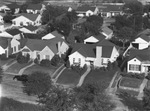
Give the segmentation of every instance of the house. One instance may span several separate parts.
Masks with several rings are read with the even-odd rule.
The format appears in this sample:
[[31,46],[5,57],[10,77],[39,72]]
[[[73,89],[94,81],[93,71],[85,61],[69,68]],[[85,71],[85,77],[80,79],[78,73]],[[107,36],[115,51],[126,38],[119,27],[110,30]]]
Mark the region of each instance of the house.
[[42,37],[43,40],[48,40],[56,37],[64,39],[66,38],[56,30]]
[[24,26],[33,25],[37,26],[41,24],[41,15],[37,14],[31,14],[25,13],[21,13],[20,16],[17,17],[12,20],[12,25],[15,26]]
[[0,11],[4,13],[5,13],[9,10],[10,12],[10,10],[7,6],[7,4],[1,3],[0,4]]
[[89,37],[84,40],[84,44],[95,44],[105,39],[106,37],[102,34],[98,34],[100,35],[94,35]]
[[98,9],[97,7],[86,5],[81,5],[83,6],[79,6],[76,10],[77,15],[80,17],[89,16],[94,15],[98,15],[99,10]]
[[78,66],[83,67],[85,64],[89,66],[94,66],[95,68],[98,67],[107,67],[108,62],[112,62],[116,61],[116,60],[119,55],[119,53],[116,48],[115,45],[113,46],[105,44],[106,45],[100,44],[102,43],[98,44],[89,44],[75,43],[73,47],[73,49],[70,55],[69,54],[69,59],[70,65],[80,65]]
[[150,44],[150,35],[142,35],[138,37],[132,42],[132,46],[140,50],[147,48],[148,48],[148,47]]
[[12,49],[12,54],[18,53],[20,50],[20,42],[14,38],[10,41],[10,45]]
[[0,32],[0,37],[10,38],[14,38],[19,40],[20,39],[20,35],[22,32],[20,30],[16,29],[11,29],[6,31],[5,31],[1,33]]
[[148,48],[140,50],[134,49],[130,50],[130,54],[129,59],[127,63],[127,72],[138,73],[142,73],[149,72],[150,70],[150,47],[148,47]]
[[21,5],[20,5],[16,3],[12,3],[14,2],[11,3],[6,5],[10,11],[15,13],[15,14],[19,13]]
[[21,32],[26,33],[36,33],[36,32],[38,28],[37,26],[29,25],[27,26],[25,26],[19,29]]
[[123,4],[121,5],[107,4],[103,5],[98,6],[99,10],[99,14],[100,13],[102,17],[106,17],[106,18],[110,17],[114,17],[118,15],[121,15],[122,13]]
[[106,35],[106,39],[111,39],[113,35],[113,31],[109,28],[105,26],[106,27],[103,27],[101,28],[102,32],[101,32],[105,37]]
[[43,9],[47,6],[46,5],[42,3],[37,3],[39,4],[29,4],[26,10],[28,12],[26,13],[35,14],[40,14],[42,9]]

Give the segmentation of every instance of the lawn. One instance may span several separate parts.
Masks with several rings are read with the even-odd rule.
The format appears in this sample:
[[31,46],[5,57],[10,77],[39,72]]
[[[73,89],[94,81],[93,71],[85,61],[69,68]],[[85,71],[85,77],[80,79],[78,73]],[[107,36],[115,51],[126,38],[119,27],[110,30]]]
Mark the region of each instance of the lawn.
[[0,66],[2,66],[7,63],[9,64],[12,60],[13,59],[9,59],[5,60],[0,60]]
[[146,88],[150,89],[150,80],[148,80]]
[[73,85],[74,86],[78,84],[80,77],[80,75],[76,72],[71,69],[65,69],[59,77],[57,81],[57,83],[68,85]]
[[133,88],[139,88],[143,80],[134,78],[124,77],[123,77],[120,83],[120,86],[128,87]]
[[24,64],[16,63],[9,67],[6,71],[6,72],[10,73],[8,72],[12,73],[16,73],[17,74],[20,70],[26,66],[30,65],[32,62],[27,63]]
[[[43,67],[39,65],[36,64],[28,68],[23,72],[26,74],[30,74],[35,71],[39,71],[43,72],[48,73],[51,75],[53,74],[53,72],[58,68],[53,66],[49,67]],[[59,66],[58,65],[58,67],[59,67]]]
[[102,85],[104,85],[104,89],[108,87],[109,84],[112,79],[112,78],[114,75],[116,71],[117,70],[110,71],[96,70],[92,70],[86,77],[84,83],[85,84],[91,82],[95,82],[101,85],[101,83],[105,83]]

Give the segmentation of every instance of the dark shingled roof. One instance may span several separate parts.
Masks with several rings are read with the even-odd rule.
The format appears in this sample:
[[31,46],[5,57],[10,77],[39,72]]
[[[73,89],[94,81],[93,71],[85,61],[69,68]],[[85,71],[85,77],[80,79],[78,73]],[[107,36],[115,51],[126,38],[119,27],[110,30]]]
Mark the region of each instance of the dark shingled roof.
[[[77,51],[78,52],[85,57],[94,57],[95,59],[96,55],[96,46],[98,45],[94,44],[89,44],[75,43],[73,47],[73,49],[71,53],[73,53]],[[102,57],[106,58],[110,58],[112,53],[113,47],[115,46],[102,46]]]
[[136,58],[140,60],[140,61],[144,61],[149,60],[150,62],[150,47],[147,48],[142,50],[132,49],[130,51],[130,55],[129,60],[134,59],[132,58]]
[[28,9],[37,10],[41,10],[42,6],[42,3],[37,3],[39,4],[29,4],[27,8]]
[[76,11],[86,12],[86,11],[90,10],[94,12],[96,7],[92,7],[87,5],[83,5],[83,6],[78,7]]
[[11,9],[20,8],[22,6],[12,2],[11,4],[7,4],[7,7]]
[[118,12],[122,11],[122,9],[123,5],[102,5],[104,6],[99,6],[99,11],[102,12]]
[[20,16],[23,16],[33,21],[35,21],[39,15],[40,14],[33,14],[25,13],[21,13]]
[[31,31],[35,31],[38,27],[37,26],[29,25],[24,27],[28,29]]
[[18,29],[13,29],[6,31],[6,32],[13,36],[18,34],[23,33]]
[[142,35],[139,37],[148,42],[150,41],[150,36],[146,35]]
[[61,34],[56,30],[50,33],[56,37],[60,38],[64,36]]

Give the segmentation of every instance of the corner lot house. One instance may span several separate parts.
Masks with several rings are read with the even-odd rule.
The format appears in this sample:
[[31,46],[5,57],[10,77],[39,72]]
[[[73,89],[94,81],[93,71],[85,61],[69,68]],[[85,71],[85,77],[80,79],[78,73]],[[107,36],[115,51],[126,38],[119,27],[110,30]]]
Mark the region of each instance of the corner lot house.
[[80,17],[89,16],[93,15],[97,15],[99,11],[98,8],[93,6],[92,8],[92,6],[84,5],[79,7],[78,7],[76,11],[77,15]]
[[76,43],[75,45],[74,43],[73,49],[70,55],[69,54],[69,59],[70,65],[80,65],[78,66],[83,67],[85,64],[89,66],[94,66],[95,68],[98,67],[107,67],[108,62],[111,61],[109,62],[114,62],[117,58],[119,55],[119,54],[115,46],[104,45],[98,44],[86,44]]
[[25,13],[21,13],[20,16],[19,16],[12,20],[12,21],[13,24],[11,25],[16,26],[22,26],[35,25],[40,25],[41,17],[41,15],[37,14],[31,14]]
[[142,35],[140,36],[133,41],[132,43],[133,47],[134,47],[140,50],[147,48],[148,48],[148,47],[150,44],[150,36],[148,35]]

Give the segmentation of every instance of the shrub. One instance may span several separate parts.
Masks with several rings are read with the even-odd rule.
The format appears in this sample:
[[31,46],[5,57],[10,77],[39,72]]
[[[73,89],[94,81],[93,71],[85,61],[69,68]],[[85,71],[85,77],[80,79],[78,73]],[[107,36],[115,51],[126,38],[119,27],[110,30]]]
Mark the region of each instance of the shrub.
[[72,70],[73,70],[78,73],[80,74],[80,77],[87,69],[87,65],[83,65],[85,66],[82,68],[78,65],[79,66],[71,66]]
[[51,65],[56,66],[59,64],[60,60],[60,59],[59,55],[55,55],[51,60]]
[[0,54],[0,59],[3,60],[7,60],[8,58],[7,59],[6,54],[2,54],[1,56]]
[[140,79],[144,79],[145,78],[145,74],[143,73],[140,74],[136,73],[121,73],[122,76],[125,77],[135,78]]
[[65,65],[67,68],[70,68],[70,63],[68,59]]
[[35,60],[34,58],[34,63],[37,64],[39,64],[39,60],[36,58]]
[[21,64],[26,63],[28,63],[30,59],[30,55],[28,54],[25,56],[22,55],[22,53],[19,53],[16,60],[17,60],[17,62]]
[[43,59],[40,63],[40,65],[46,67],[50,67],[51,65],[51,64],[50,60],[46,59]]
[[17,54],[13,54],[8,56],[10,57],[8,58],[12,58],[13,59],[17,57]]

